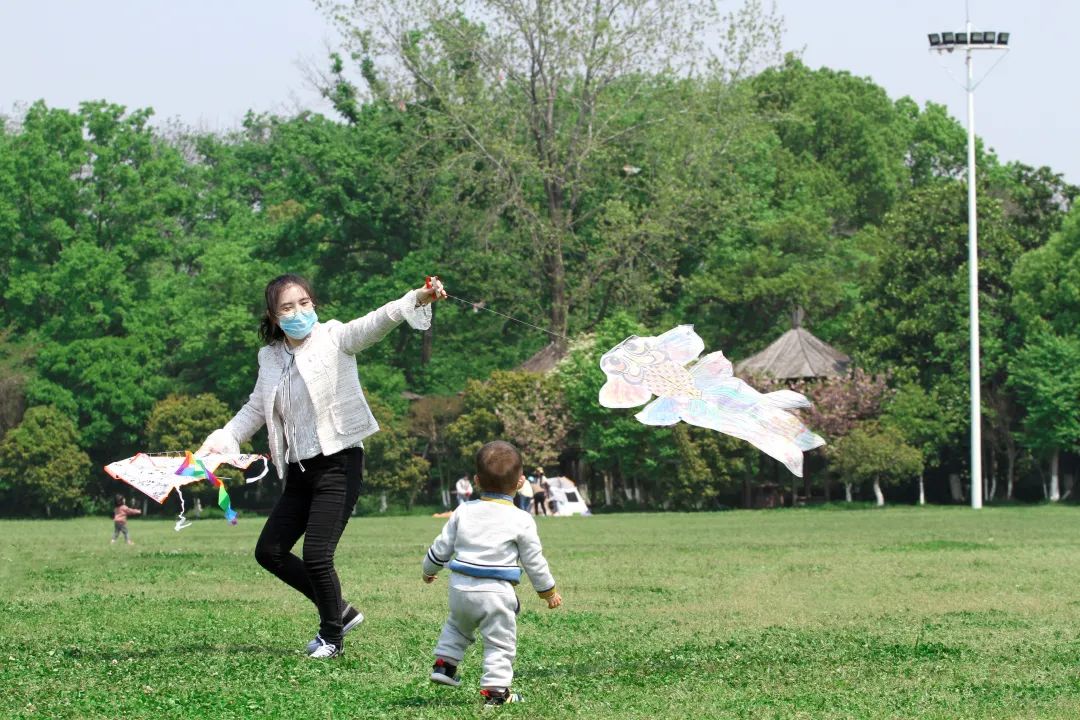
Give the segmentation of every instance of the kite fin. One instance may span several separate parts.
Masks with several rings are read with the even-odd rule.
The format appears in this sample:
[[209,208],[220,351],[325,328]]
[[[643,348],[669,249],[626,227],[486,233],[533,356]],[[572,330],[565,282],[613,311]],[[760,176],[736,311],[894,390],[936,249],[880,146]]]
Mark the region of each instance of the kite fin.
[[688,324],[678,326],[655,338],[653,347],[663,352],[673,361],[680,365],[684,365],[700,355],[704,348],[704,341],[693,331],[693,325]]
[[641,411],[635,415],[636,419],[647,425],[662,426],[675,425],[681,418],[683,405],[680,401],[670,397],[661,397],[649,404]]
[[805,395],[786,389],[772,392],[765,394],[760,398],[760,402],[778,409],[783,409],[806,408],[812,405]]

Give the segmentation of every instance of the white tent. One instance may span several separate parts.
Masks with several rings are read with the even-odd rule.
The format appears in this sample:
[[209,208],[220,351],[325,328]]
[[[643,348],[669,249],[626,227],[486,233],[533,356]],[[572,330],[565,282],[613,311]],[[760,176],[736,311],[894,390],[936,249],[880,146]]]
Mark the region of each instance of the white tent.
[[583,491],[569,478],[563,476],[547,477],[550,499],[556,506],[555,516],[590,515],[591,513],[588,507],[588,500]]

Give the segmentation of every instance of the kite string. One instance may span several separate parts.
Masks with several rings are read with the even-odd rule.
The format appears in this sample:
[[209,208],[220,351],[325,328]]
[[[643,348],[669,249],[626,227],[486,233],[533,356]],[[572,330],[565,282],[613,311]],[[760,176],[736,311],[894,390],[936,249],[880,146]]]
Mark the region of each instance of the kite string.
[[470,306],[475,310],[484,310],[495,314],[512,321],[540,331],[557,338],[570,341],[569,337],[551,331],[538,326],[499,312],[482,305],[447,293],[446,297],[453,299]]

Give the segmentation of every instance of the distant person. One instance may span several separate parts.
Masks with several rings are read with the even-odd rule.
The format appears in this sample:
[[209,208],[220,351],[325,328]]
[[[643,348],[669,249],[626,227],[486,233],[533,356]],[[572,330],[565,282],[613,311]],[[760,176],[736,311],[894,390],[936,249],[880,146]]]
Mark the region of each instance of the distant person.
[[530,515],[513,506],[512,495],[524,481],[520,452],[510,443],[496,440],[482,447],[476,457],[476,479],[482,491],[481,501],[458,506],[423,559],[423,581],[430,584],[443,567],[450,568],[449,595],[449,613],[434,651],[435,661],[430,679],[443,685],[458,686],[457,671],[467,649],[474,641],[474,633],[479,631],[483,647],[483,674],[481,680],[481,697],[485,705],[499,705],[522,700],[511,688],[516,647],[516,616],[521,607],[513,587],[521,580],[522,565],[533,587],[551,610],[563,604],[541,548],[535,521]]
[[559,485],[552,485],[549,480],[547,493],[549,509],[551,515],[556,516],[559,514],[559,508],[567,504],[568,500],[565,490]]
[[514,497],[515,505],[526,512],[530,512],[533,496],[533,491],[532,478],[523,478],[523,481]]
[[533,490],[534,494],[533,501],[533,515],[548,514],[547,501],[547,492],[548,484],[542,467],[537,467],[534,472],[535,481],[533,485]]
[[473,486],[467,475],[458,479],[455,486],[455,492],[457,496],[459,506],[471,499],[473,492]]
[[134,544],[130,538],[127,523],[127,517],[141,515],[141,511],[126,505],[124,498],[121,494],[116,494],[114,500],[114,511],[113,515],[114,527],[114,532],[110,543],[115,543],[119,535],[122,533],[128,545]]

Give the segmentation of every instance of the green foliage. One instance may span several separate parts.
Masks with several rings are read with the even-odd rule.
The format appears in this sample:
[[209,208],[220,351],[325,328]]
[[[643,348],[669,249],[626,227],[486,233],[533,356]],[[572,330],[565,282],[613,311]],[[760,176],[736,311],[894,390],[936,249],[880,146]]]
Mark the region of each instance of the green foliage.
[[429,461],[414,452],[415,440],[409,435],[407,420],[394,413],[388,405],[369,393],[367,398],[373,413],[378,419],[381,431],[365,440],[365,488],[367,492],[385,492],[410,508],[428,479]]
[[69,416],[77,419],[82,446],[92,449],[91,457],[107,462],[137,450],[142,431],[156,400],[169,385],[169,380],[161,374],[161,359],[154,348],[142,345],[136,337],[106,337],[76,340],[66,344],[50,343],[42,347],[37,358],[39,376],[31,381],[26,391],[30,404],[52,404]]
[[1080,300],[1080,206],[1069,215],[1060,232],[1054,234],[1046,245],[1028,252],[1017,263],[1012,277],[1016,290],[1013,305],[1024,329],[1025,342],[1011,362],[1009,382],[1026,410],[1023,439],[1028,447],[1044,453],[1055,450],[1080,448]]
[[857,483],[868,482],[877,482],[883,485],[891,485],[916,478],[922,473],[924,465],[923,456],[919,449],[906,443],[900,431],[896,428],[875,423],[868,423],[855,429],[839,441],[831,457],[831,466],[845,482]]
[[1075,334],[1063,337],[1049,333],[1031,335],[1016,356],[1014,362],[1016,370],[1009,379],[1026,411],[1022,440],[1026,446],[1045,454],[1057,450],[1080,451],[1080,338]]
[[460,461],[471,471],[475,454],[483,444],[498,439],[508,440],[521,450],[526,467],[538,465],[556,465],[570,425],[563,393],[555,376],[521,371],[495,371],[486,381],[470,381],[466,387],[464,413],[447,428],[448,436],[457,448]]
[[147,449],[154,452],[195,451],[212,431],[222,427],[232,418],[233,412],[212,394],[205,393],[196,396],[170,395],[153,406],[146,424],[145,437]]
[[52,406],[36,406],[27,410],[20,424],[8,432],[0,444],[0,494],[5,508],[49,516],[74,512],[84,505],[91,464],[90,459],[80,446],[77,428],[66,414]]
[[[916,189],[892,211],[875,233],[878,256],[864,287],[865,301],[854,312],[851,331],[859,347],[858,359],[875,368],[890,368],[900,383],[917,382],[925,392],[935,395],[946,415],[943,419],[946,426],[960,430],[966,406],[969,331],[968,314],[966,195],[960,183],[937,183]],[[980,330],[982,342],[982,380],[993,388],[1002,386],[1013,349],[1008,345],[1011,316],[1009,274],[1020,247],[1009,233],[998,204],[985,199],[979,205]]]
[[882,424],[896,429],[908,444],[920,450],[925,467],[935,467],[940,463],[942,456],[949,446],[949,441],[956,433],[956,429],[949,424],[956,415],[942,407],[941,400],[933,390],[929,394],[916,384],[910,383],[899,388],[886,405],[882,417]]

